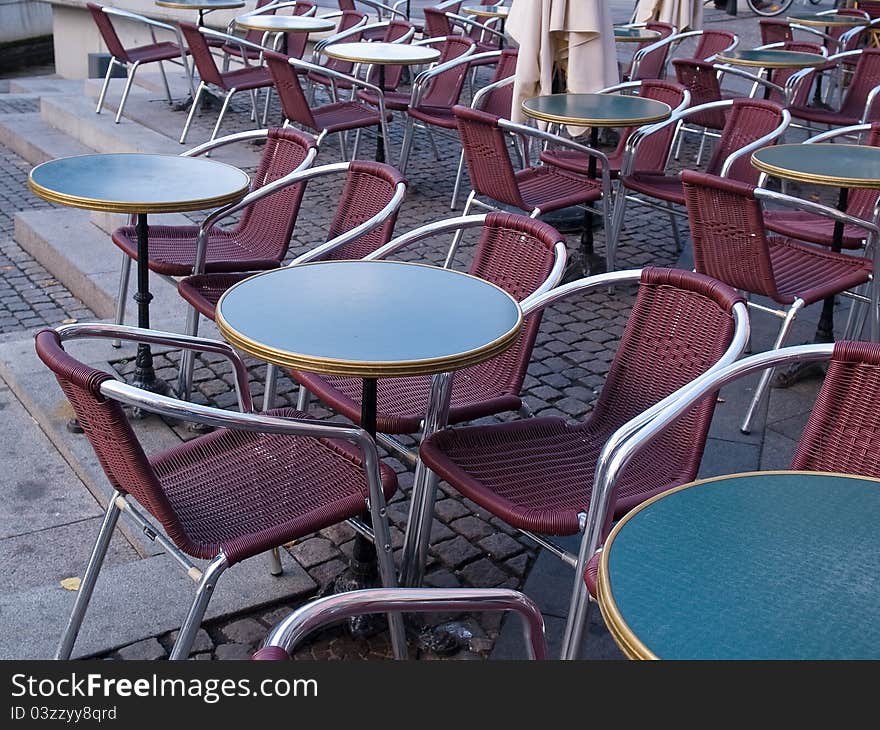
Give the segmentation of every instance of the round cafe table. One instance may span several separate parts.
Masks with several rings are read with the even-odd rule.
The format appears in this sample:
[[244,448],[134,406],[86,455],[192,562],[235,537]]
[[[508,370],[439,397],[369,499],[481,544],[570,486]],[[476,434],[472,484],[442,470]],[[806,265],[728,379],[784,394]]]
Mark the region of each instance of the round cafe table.
[[[839,188],[837,209],[846,212],[850,188],[880,188],[880,148],[867,145],[817,143],[813,144],[788,144],[769,146],[754,152],[751,159],[752,165],[762,172],[777,178],[798,182]],[[825,300],[815,335],[815,342],[833,342],[834,296]],[[796,364],[786,373],[782,373],[782,383],[793,383],[802,376],[816,371],[808,364]],[[831,249],[839,253],[842,247],[844,225],[835,221]],[[872,308],[878,306],[876,280],[871,283]],[[872,340],[877,341],[880,333],[872,330]]]
[[[826,58],[819,54],[790,51],[779,49],[744,49],[727,51],[716,56],[715,62],[750,68],[757,68],[763,70],[766,81],[772,81],[772,72],[777,69],[800,69],[813,67],[825,63]],[[769,98],[770,88],[764,87],[764,99]]]
[[198,10],[198,26],[204,25],[204,15],[209,12],[222,9],[236,9],[244,7],[246,3],[242,0],[155,0],[155,4],[159,6],[173,9]]
[[[534,97],[521,102],[524,114],[536,120],[556,124],[590,128],[590,147],[597,148],[599,129],[603,127],[624,127],[639,126],[665,120],[671,115],[671,107],[665,103],[636,96],[592,93],[562,93]],[[595,274],[604,270],[604,261],[594,253],[592,214],[589,208],[586,213],[581,241],[582,250],[581,275]],[[588,177],[595,178],[597,170],[595,157],[590,157],[588,161]]]
[[660,32],[642,27],[623,27],[617,26],[613,28],[615,42],[626,43],[639,43],[655,41],[660,39]]
[[789,22],[811,27],[844,28],[851,28],[861,26],[867,26],[871,21],[863,17],[839,14],[802,13],[798,13],[787,16]]
[[[151,213],[185,212],[216,208],[239,200],[248,192],[250,181],[248,175],[233,166],[209,159],[155,154],[128,153],[124,154],[93,154],[54,159],[41,164],[31,170],[28,180],[30,190],[45,200],[67,206],[91,210],[135,215],[138,246],[137,279],[138,327],[150,329],[149,304],[153,297],[149,290],[149,248],[147,215]],[[163,392],[168,388],[164,382],[156,379],[149,344],[139,343],[133,385],[155,392]]]
[[321,18],[293,15],[246,14],[235,18],[235,25],[241,29],[259,31],[263,32],[262,45],[265,45],[266,37],[271,34],[284,34],[281,53],[287,53],[287,33],[305,33],[330,31],[336,29],[336,23],[332,20]]
[[[462,8],[462,15],[468,15],[475,16],[479,18],[490,19],[496,18],[499,19],[499,32],[503,35],[505,31],[505,26],[506,20],[509,14],[509,7],[501,4],[493,5],[471,6]],[[504,38],[499,38],[499,46],[503,48],[504,42]]]
[[[378,69],[379,88],[385,91],[385,65],[418,65],[435,62],[440,56],[440,51],[434,48],[399,43],[377,42],[346,42],[327,45],[322,52],[329,57],[358,64],[377,65]],[[385,163],[385,147],[388,142],[384,140],[380,132],[377,139],[376,160]]]
[[[363,378],[361,426],[375,437],[377,385],[378,378],[432,374],[434,378],[423,429],[428,434],[444,426],[451,392],[452,372],[487,360],[507,350],[518,336],[523,318],[518,304],[507,292],[481,279],[451,270],[417,264],[383,261],[338,261],[298,265],[255,275],[231,287],[218,302],[216,320],[221,333],[232,345],[260,359],[282,367],[318,373]],[[402,578],[405,585],[417,585],[424,570],[436,491],[436,478],[418,462],[411,498],[410,513],[404,540]],[[368,586],[375,576],[375,547],[363,537],[357,537],[351,567],[354,580],[346,579],[345,588]]]
[[876,529],[880,515],[880,480],[848,475],[785,471],[726,475],[687,484],[654,497],[622,517],[605,543],[598,571],[598,601],[608,629],[624,653],[631,659],[726,660],[847,660],[880,658],[880,538]]

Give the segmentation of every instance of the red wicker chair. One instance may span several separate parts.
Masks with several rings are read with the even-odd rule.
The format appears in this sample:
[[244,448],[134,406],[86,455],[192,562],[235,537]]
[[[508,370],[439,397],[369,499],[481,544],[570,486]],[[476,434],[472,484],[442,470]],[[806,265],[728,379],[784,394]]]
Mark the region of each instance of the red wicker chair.
[[425,7],[423,11],[425,19],[425,36],[432,38],[441,38],[462,35],[468,38],[475,46],[475,53],[482,53],[499,50],[499,41],[504,38],[503,34],[486,23],[474,19],[470,19],[452,11],[445,11],[436,7]]
[[[636,90],[639,96],[668,104],[675,115],[694,103],[691,94],[683,85],[674,82],[652,79],[625,83],[604,89],[599,93],[614,93],[620,91]],[[659,134],[653,135],[642,145],[636,166],[637,170],[662,172],[666,165],[675,131],[674,127],[669,127]],[[575,151],[549,147],[540,153],[540,158],[544,163],[556,165],[571,172],[588,174],[588,158]],[[627,142],[639,127],[630,127],[622,130],[616,149],[607,154],[611,178],[616,179],[619,175],[625,154]]]
[[[349,10],[343,10],[336,31],[333,35],[318,42],[312,52],[311,63],[347,76],[353,75],[355,64],[351,62],[324,56],[320,53],[326,46],[336,42],[359,42],[363,40],[364,29],[368,27],[369,18],[366,14],[359,11]],[[333,80],[321,71],[317,70],[305,72],[309,80],[313,85],[310,100],[315,101],[315,84],[329,88],[333,87]],[[337,88],[350,89],[352,85],[347,81],[339,78],[336,82]],[[298,73],[304,73],[302,69],[298,69]]]
[[[387,123],[391,118],[384,105],[384,95],[376,86],[360,79],[282,55],[272,51],[265,51],[264,58],[275,84],[285,119],[285,127],[292,121],[318,134],[319,144],[327,134],[338,133],[342,159],[348,159],[344,133],[350,130],[359,130],[366,127],[378,127],[386,148],[390,154],[390,140],[387,130]],[[372,90],[379,100],[376,107],[355,100],[331,102],[320,106],[310,106],[302,87],[297,69],[307,71],[319,71],[329,78],[345,81],[354,87]],[[356,144],[351,157],[357,157]]]
[[[764,222],[767,229],[780,235],[830,247],[832,246],[834,223],[825,217],[801,210],[764,210]],[[846,213],[856,218],[869,221],[874,219],[874,211],[880,197],[880,189],[852,189],[849,194]],[[824,142],[834,138],[859,134],[866,135],[864,145],[880,146],[880,122],[869,125],[860,125],[832,130],[808,139],[806,143]],[[843,248],[856,250],[865,248],[866,242],[866,231],[856,226],[848,224],[844,226],[842,244]]]
[[759,18],[759,28],[762,45],[781,43],[793,40],[793,34],[789,20],[777,18]]
[[631,137],[622,168],[615,200],[612,229],[610,259],[613,263],[624,222],[624,215],[627,203],[631,201],[664,211],[668,215],[679,250],[681,246],[676,217],[686,217],[686,212],[682,210],[685,200],[680,175],[663,172],[639,172],[635,166],[641,145],[652,135],[670,125],[700,117],[707,112],[728,110],[726,123],[706,167],[707,172],[747,182],[757,182],[758,172],[749,162],[753,151],[767,145],[775,143],[789,125],[790,114],[779,105],[771,101],[743,98],[690,107],[665,121],[640,130]]
[[189,23],[180,22],[180,27],[201,79],[183,129],[179,142],[184,144],[203,92],[213,87],[224,93],[224,99],[218,117],[210,138],[211,142],[215,139],[232,98],[239,91],[251,91],[252,109],[252,121],[257,122],[257,104],[256,93],[258,89],[272,87],[272,79],[268,70],[262,66],[247,66],[231,71],[221,72],[217,66],[207,39],[212,38],[231,44],[239,45],[242,49],[263,50],[258,46],[252,46],[246,40],[237,38]]
[[[390,166],[374,162],[357,160],[350,163],[339,163],[305,170],[286,179],[286,186],[295,186],[301,199],[307,185],[311,181],[344,173],[345,180],[333,217],[328,226],[326,242],[296,257],[289,265],[321,260],[345,260],[362,258],[387,243],[393,234],[398,211],[406,195],[406,182],[397,170]],[[190,305],[185,332],[194,337],[198,332],[200,315],[215,320],[217,302],[227,289],[252,274],[248,272],[236,273],[214,273],[197,273],[181,279],[178,284],[178,293]],[[179,396],[187,398],[191,390],[192,359],[187,358],[182,362],[178,390]],[[271,375],[267,375],[265,408],[268,408],[274,393],[274,368]],[[223,216],[233,215],[236,211],[234,207],[223,211]],[[217,223],[216,219],[209,219],[204,225],[211,226]],[[243,201],[236,207],[247,206],[248,201]],[[292,225],[297,221],[294,211]]]
[[[695,269],[741,290],[768,298],[778,305],[787,306],[786,312],[753,304],[751,306],[777,315],[784,320],[772,348],[781,348],[798,312],[804,307],[868,283],[873,268],[870,260],[834,252],[784,237],[767,237],[761,205],[754,185],[687,170],[681,174],[691,230]],[[828,207],[761,189],[760,198],[807,209],[832,221],[837,220],[861,227],[869,235],[876,235],[876,226],[860,221]],[[766,370],[752,399],[740,429],[745,433],[749,433],[752,419],[759,403],[769,386],[772,370]]]
[[[880,431],[877,427],[877,414],[880,407],[880,345],[874,343],[840,341],[832,344],[804,345],[772,350],[745,358],[704,379],[702,383],[652,422],[650,430],[646,429],[622,449],[626,452],[617,462],[622,465],[643,445],[645,438],[655,437],[671,424],[697,400],[746,375],[771,367],[806,361],[817,362],[831,359],[826,374],[805,428],[799,440],[789,468],[793,470],[834,472],[880,478]],[[584,581],[590,594],[595,597],[599,557],[596,552],[590,560],[584,573]],[[616,476],[604,474],[611,482]]]
[[558,288],[523,310],[529,313],[578,292],[607,287],[609,283],[639,282],[638,294],[601,394],[588,419],[574,424],[559,418],[535,418],[501,424],[444,429],[426,438],[419,452],[424,463],[458,492],[527,535],[583,535],[579,557],[555,547],[553,552],[577,567],[562,657],[576,656],[588,604],[581,577],[588,559],[608,533],[611,521],[651,496],[695,478],[715,406],[715,395],[703,399],[673,431],[652,442],[624,471],[604,500],[594,503],[594,472],[614,450],[677,399],[697,376],[736,360],[748,339],[748,317],[743,300],[732,288],[708,277],[681,270],[649,268],[643,270],[600,275]]
[[[253,414],[248,389],[248,372],[243,362],[226,343],[140,329],[93,324],[41,330],[36,336],[36,352],[44,364],[55,374],[102,466],[112,488],[101,528],[55,658],[69,659],[120,512],[130,516],[138,528],[152,537],[181,564],[197,584],[196,594],[171,653],[171,659],[186,659],[217,581],[227,567],[368,511],[376,538],[380,577],[386,588],[395,586],[395,575],[385,503],[398,488],[394,471],[380,464],[374,441],[360,429],[317,422],[290,408],[262,414]],[[81,363],[63,350],[62,341],[74,337],[118,338],[217,353],[231,361],[237,381],[241,413],[185,403],[152,394],[116,380],[111,374]],[[124,412],[123,403],[173,418],[185,417],[219,429],[154,455],[146,455]],[[389,615],[395,655],[402,658],[407,653],[400,614]],[[282,568],[278,552],[273,553],[273,572],[278,575]],[[205,568],[196,567],[190,558],[209,560]]]
[[[608,159],[603,153],[561,137],[509,121],[482,111],[457,105],[453,109],[457,121],[472,188],[464,208],[466,216],[473,206],[497,211],[497,203],[524,211],[534,219],[545,213],[576,205],[584,205],[601,200],[607,242],[609,242],[611,186]],[[518,171],[514,168],[507,145],[508,133],[514,133],[525,139],[534,138],[596,158],[599,178],[594,179],[551,165],[530,166]],[[496,204],[485,202],[486,197]],[[609,255],[608,266],[613,263]]]
[[[503,213],[492,213],[488,215],[456,218],[424,226],[401,236],[366,257],[370,259],[384,259],[409,245],[427,238],[478,227],[482,230],[468,273],[496,284],[520,301],[551,288],[561,280],[566,259],[565,245],[559,233],[549,225],[518,215]],[[520,391],[540,321],[539,317],[527,319],[517,342],[503,354],[481,364],[459,371],[453,379],[448,422],[457,423],[494,414],[523,408]],[[417,434],[426,411],[432,380],[429,376],[413,376],[378,380],[377,403],[377,431],[383,434]],[[299,406],[306,409],[306,392],[312,392],[324,403],[356,423],[360,421],[361,381],[356,378],[330,376],[294,371],[292,375],[302,387]],[[415,464],[415,456],[401,444],[384,439],[382,444],[389,445],[408,463]],[[455,242],[446,256],[445,267],[452,267],[456,251]]]
[[[147,267],[176,286],[177,282],[169,277],[187,276],[197,271],[219,272],[258,271],[279,266],[286,255],[303,192],[303,186],[285,185],[284,179],[297,172],[310,167],[317,153],[317,145],[312,137],[292,129],[269,129],[234,134],[189,150],[185,156],[196,156],[232,143],[261,139],[266,139],[258,169],[252,177],[251,190],[241,203],[224,207],[212,213],[202,226],[149,225],[148,231],[150,256]],[[123,253],[117,304],[117,325],[123,322],[131,265],[138,257],[137,234],[134,224],[115,229],[110,239]],[[229,208],[239,209],[245,210],[239,223],[233,228],[213,228],[213,223],[224,217]]]
[[[95,22],[102,38],[110,53],[110,60],[96,108],[96,115],[101,111],[114,67],[120,66],[126,69],[127,79],[115,118],[115,123],[119,123],[136,71],[143,64],[158,63],[169,104],[174,104],[162,61],[180,59],[188,77],[191,91],[193,87],[192,75],[187,60],[187,50],[184,45],[182,36],[178,28],[152,19],[123,10],[91,3],[85,3]],[[126,49],[116,32],[109,16],[122,18],[128,21],[148,26],[153,43]],[[154,33],[156,28],[176,35],[177,42],[158,42]]]
[[649,21],[643,26],[648,29],[659,32],[661,36],[656,40],[638,44],[627,70],[622,73],[622,81],[634,81],[646,79],[660,79],[664,78],[670,50],[676,43],[677,28],[671,24],[655,21]]

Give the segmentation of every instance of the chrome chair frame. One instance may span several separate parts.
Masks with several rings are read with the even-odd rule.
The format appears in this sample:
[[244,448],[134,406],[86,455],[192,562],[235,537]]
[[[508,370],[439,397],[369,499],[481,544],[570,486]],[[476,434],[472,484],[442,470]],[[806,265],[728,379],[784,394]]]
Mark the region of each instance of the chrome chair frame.
[[[633,172],[633,167],[639,144],[648,136],[671,124],[681,125],[687,117],[710,109],[732,107],[734,100],[721,100],[688,108],[659,123],[643,126],[634,132],[627,144],[615,197],[610,242],[610,262],[612,266],[623,227],[626,202],[630,201],[665,212],[669,217],[676,245],[681,249],[681,244],[676,217],[687,218],[687,212],[669,203],[660,203],[643,197],[636,193],[627,193],[622,179]],[[725,178],[731,166],[742,157],[781,137],[790,124],[791,116],[787,109],[782,109],[782,121],[779,126],[769,133],[730,154],[725,160],[719,174]],[[670,158],[672,155],[673,143],[670,147]]]
[[[187,49],[179,28],[132,12],[109,6],[102,6],[102,12],[107,15],[145,24],[149,27],[152,42],[157,43],[155,29],[165,30],[175,35],[177,45],[180,50],[181,61],[188,79],[191,93],[195,94],[193,76],[187,60]],[[114,66],[125,68],[127,77],[122,96],[113,122],[119,123],[132,85],[135,74],[141,63],[140,60],[130,64],[117,58],[111,54],[110,59],[97,104],[95,113],[100,114],[105,100]],[[159,67],[168,101],[170,105],[174,103],[162,61],[157,61]]]
[[[520,617],[528,659],[543,660],[547,658],[543,616],[534,602],[521,592],[509,589],[490,588],[394,588],[390,589],[365,589],[319,598],[296,609],[272,628],[261,648],[275,647],[280,648],[290,655],[301,641],[322,626],[362,614],[384,612],[426,613],[431,612],[479,612],[498,611],[515,613]],[[259,659],[259,650],[254,658]]]
[[[374,440],[361,428],[315,421],[277,417],[254,413],[248,386],[248,374],[245,364],[232,347],[223,342],[158,331],[101,324],[73,324],[56,328],[62,340],[89,338],[112,338],[197,351],[209,351],[224,356],[234,367],[240,412],[199,405],[152,393],[114,379],[101,384],[101,394],[120,403],[171,418],[222,428],[305,437],[342,439],[356,445],[363,455],[363,466],[370,496],[365,505],[372,518],[372,528],[360,524],[357,531],[372,538],[376,545],[381,580],[388,588],[396,585],[390,533],[379,469],[379,458]],[[170,659],[179,660],[187,657],[218,579],[229,565],[222,551],[210,561],[204,570],[199,568],[166,537],[161,530],[147,519],[126,495],[114,490],[107,504],[101,528],[77,594],[69,620],[56,653],[55,659],[69,658],[95,586],[113,530],[121,513],[127,514],[144,533],[167,551],[197,585],[196,593],[171,652]],[[406,644],[401,614],[388,614],[395,655],[400,658],[406,657]],[[277,552],[272,553],[272,572],[280,575],[281,567]]]

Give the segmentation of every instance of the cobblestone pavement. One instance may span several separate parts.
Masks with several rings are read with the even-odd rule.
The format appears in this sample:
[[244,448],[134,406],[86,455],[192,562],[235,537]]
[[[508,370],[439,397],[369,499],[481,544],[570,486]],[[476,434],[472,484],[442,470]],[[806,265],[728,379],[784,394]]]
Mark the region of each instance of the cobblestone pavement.
[[[524,399],[533,413],[579,420],[589,413],[603,383],[632,302],[632,291],[619,287],[611,294],[604,290],[582,300],[563,303],[546,312],[524,385]],[[536,556],[534,545],[441,482],[425,584],[432,586],[521,587]],[[69,318],[87,318],[92,316],[11,241],[11,217],[14,210],[46,206],[27,192],[25,184],[27,165],[7,150],[0,148],[0,164],[5,180],[0,186],[0,249],[3,257],[0,283],[0,331],[20,330]],[[451,216],[449,202],[459,149],[454,141],[437,134],[438,160],[422,132],[408,171],[409,191],[395,230],[402,233],[426,222]],[[282,603],[228,620],[207,622],[197,637],[192,656],[197,659],[245,659],[294,604]],[[673,241],[667,217],[655,215],[647,209],[631,206],[618,251],[618,268],[674,265],[680,255]],[[355,533],[343,524],[296,541],[285,547],[317,583],[316,596],[330,591],[336,577],[346,568]],[[309,184],[294,235],[291,257],[324,240],[339,183],[322,180]],[[297,658],[370,658],[391,656],[385,631],[366,639],[352,639],[341,626],[321,632],[297,652]],[[202,356],[196,365],[194,401],[225,407],[235,407],[232,373],[220,357]],[[459,618],[471,637],[453,656],[460,659],[487,656],[501,627],[499,614],[476,617],[428,616],[429,625]],[[386,457],[399,474],[401,489],[392,499],[389,510],[395,548],[400,550],[413,476],[396,460]],[[167,656],[174,639],[173,633],[144,640],[108,654],[109,659],[159,659]],[[447,240],[429,240],[401,253],[399,259],[440,263],[443,259]],[[248,128],[248,102],[244,95],[233,104],[222,133]],[[194,144],[208,138],[217,111],[213,108],[197,116],[189,139]],[[155,357],[158,376],[174,382],[179,357],[173,353]],[[296,404],[296,388],[290,378],[280,378],[277,406]],[[261,398],[266,366],[249,360],[253,396]],[[328,140],[319,156],[321,165],[340,159],[335,139]],[[474,240],[466,238],[457,260],[466,269]],[[169,112],[169,130],[182,128],[183,112]],[[114,365],[123,377],[133,371],[133,361],[119,361]],[[400,151],[400,120],[393,125],[393,149]],[[182,440],[193,436],[182,423],[171,424]],[[327,419],[333,414],[313,403],[312,415]],[[578,249],[578,234],[566,234],[570,253]],[[596,252],[604,252],[603,233],[596,229]],[[374,140],[365,140],[361,155],[369,157]],[[688,163],[694,150],[685,145],[681,159]],[[484,421],[508,420],[516,415],[504,414]],[[278,119],[277,105],[271,119]],[[422,658],[435,658],[424,651]]]

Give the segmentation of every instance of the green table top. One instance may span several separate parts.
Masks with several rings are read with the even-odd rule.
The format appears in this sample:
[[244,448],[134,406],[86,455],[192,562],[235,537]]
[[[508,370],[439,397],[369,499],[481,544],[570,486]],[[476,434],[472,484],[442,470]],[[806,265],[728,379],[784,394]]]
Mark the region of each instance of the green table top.
[[437,60],[440,56],[440,51],[435,48],[398,43],[376,42],[347,42],[331,44],[325,47],[323,51],[326,55],[338,59],[357,63],[407,65],[428,63]]
[[862,17],[838,14],[822,15],[815,13],[797,13],[787,16],[788,21],[804,25],[813,26],[836,27],[847,27],[864,26],[868,25],[870,21]]
[[813,144],[788,144],[769,146],[756,151],[752,154],[752,163],[756,168],[773,176],[800,182],[850,188],[880,188],[880,148],[867,145],[817,143]]
[[47,161],[31,169],[27,184],[34,193],[47,200],[64,205],[98,211],[129,213],[154,213],[194,211],[218,207],[238,200],[249,191],[249,176],[236,167],[209,159],[156,154],[121,153],[81,155]]
[[522,319],[518,303],[503,290],[483,280],[461,273],[436,267],[398,262],[374,261],[336,261],[287,267],[253,276],[229,289],[218,303],[217,322],[223,336],[235,346],[267,362],[311,372],[372,378],[436,373],[461,369],[498,355],[517,339]]
[[775,49],[760,50],[756,49],[749,50],[734,50],[719,54],[716,58],[716,62],[745,66],[768,68],[805,68],[822,64],[826,61],[825,57],[815,54]]
[[635,96],[591,93],[583,94],[568,93],[539,96],[522,101],[522,109],[526,115],[542,121],[583,126],[629,126],[646,124],[663,120],[671,115],[671,107],[664,103]]
[[614,27],[614,37],[617,42],[640,42],[658,40],[660,37],[660,32],[643,28]]
[[281,16],[275,15],[258,14],[238,16],[235,20],[237,26],[245,29],[269,32],[317,32],[335,30],[336,22],[327,19],[302,16],[288,15]]
[[757,474],[732,475],[694,483],[663,494],[633,510],[619,522],[606,543],[600,563],[599,602],[612,635],[630,658],[734,660],[803,659],[879,659],[880,651],[880,480],[803,472],[768,472]]

